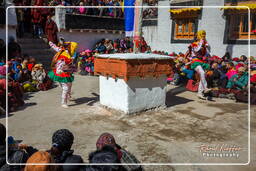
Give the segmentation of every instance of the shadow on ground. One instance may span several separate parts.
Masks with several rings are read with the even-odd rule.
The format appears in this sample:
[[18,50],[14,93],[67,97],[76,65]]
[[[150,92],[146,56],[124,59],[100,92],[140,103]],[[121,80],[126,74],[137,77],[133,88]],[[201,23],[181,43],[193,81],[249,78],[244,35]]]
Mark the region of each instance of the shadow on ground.
[[38,104],[34,102],[30,103],[26,103],[22,106],[17,109],[19,110],[23,110],[27,108],[28,107],[33,106]]
[[87,103],[86,104],[90,106],[91,106],[95,103],[99,101],[99,95],[96,93],[90,93],[95,97],[84,97],[78,98],[74,100],[73,100],[75,104],[68,105],[71,106],[75,106],[83,104]]
[[166,94],[166,106],[169,107],[181,104],[183,104],[193,101],[193,100],[177,96],[176,95],[184,92],[188,90],[184,87],[176,87],[176,88],[169,90]]

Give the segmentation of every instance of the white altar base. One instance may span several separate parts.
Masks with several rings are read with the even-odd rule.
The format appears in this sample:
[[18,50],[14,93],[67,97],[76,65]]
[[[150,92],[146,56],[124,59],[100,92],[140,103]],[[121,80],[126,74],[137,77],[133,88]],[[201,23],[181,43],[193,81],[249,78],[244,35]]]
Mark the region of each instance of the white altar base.
[[100,103],[105,106],[113,109],[120,110],[128,114],[135,113],[149,109],[160,107],[164,107],[166,98],[166,76],[163,76],[156,78],[151,77],[143,79],[142,78],[134,77],[130,78],[126,83],[123,79],[116,79],[116,80],[111,77],[108,78],[104,76],[100,76]]

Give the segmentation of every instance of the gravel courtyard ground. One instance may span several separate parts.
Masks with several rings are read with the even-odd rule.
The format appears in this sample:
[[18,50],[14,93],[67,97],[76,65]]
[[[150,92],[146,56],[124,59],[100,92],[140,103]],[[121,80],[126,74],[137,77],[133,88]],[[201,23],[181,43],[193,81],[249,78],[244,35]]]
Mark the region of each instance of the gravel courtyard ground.
[[[104,132],[111,132],[115,137],[117,142],[135,155],[138,159],[144,163],[211,163],[216,162],[229,163],[246,163],[248,160],[248,105],[225,99],[215,99],[215,102],[201,101],[196,98],[195,93],[189,92],[183,88],[168,86],[167,99],[167,107],[163,109],[158,109],[142,112],[135,115],[126,115],[121,112],[108,109],[100,105],[99,100],[99,86],[98,77],[82,76],[76,75],[75,81],[73,87],[75,101],[70,103],[70,108],[66,109],[60,107],[61,88],[57,87],[48,91],[32,93],[26,95],[26,105],[18,111],[10,114],[8,118],[8,134],[13,136],[24,143],[29,144],[39,149],[49,149],[51,145],[51,136],[55,130],[62,128],[70,129],[74,133],[75,137],[73,148],[77,154],[81,154],[86,162],[90,151],[95,150],[95,143],[100,134]],[[255,138],[256,130],[255,108],[251,108],[251,161],[250,165],[244,166],[145,166],[146,170],[161,170],[192,171],[216,171],[220,170],[231,171],[256,171],[256,153],[255,146],[256,142]],[[200,150],[203,145],[213,147],[217,145],[222,146],[234,146],[242,148],[238,151],[239,157],[208,157]],[[0,122],[5,124],[5,118],[1,117]]]

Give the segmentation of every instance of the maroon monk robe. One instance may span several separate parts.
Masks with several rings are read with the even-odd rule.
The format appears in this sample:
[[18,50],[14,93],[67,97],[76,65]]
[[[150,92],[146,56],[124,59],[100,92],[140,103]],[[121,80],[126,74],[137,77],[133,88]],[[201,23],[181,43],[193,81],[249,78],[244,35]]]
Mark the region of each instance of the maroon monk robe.
[[58,29],[56,23],[51,19],[49,20],[47,20],[46,23],[45,29],[45,33],[47,36],[48,41],[50,41],[56,44],[58,43],[57,36]]

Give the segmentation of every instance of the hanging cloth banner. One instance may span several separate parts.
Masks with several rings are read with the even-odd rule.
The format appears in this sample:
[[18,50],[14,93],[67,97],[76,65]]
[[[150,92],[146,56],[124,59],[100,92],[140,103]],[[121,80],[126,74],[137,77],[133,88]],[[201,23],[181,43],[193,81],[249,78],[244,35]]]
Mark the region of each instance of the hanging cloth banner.
[[[134,8],[126,8],[124,9],[125,25],[125,33],[127,37],[133,37],[134,25]],[[130,6],[128,7],[134,6],[135,0],[124,0],[124,6],[126,7]]]

